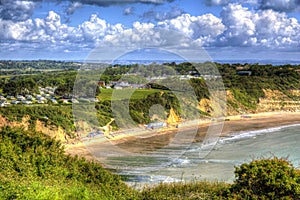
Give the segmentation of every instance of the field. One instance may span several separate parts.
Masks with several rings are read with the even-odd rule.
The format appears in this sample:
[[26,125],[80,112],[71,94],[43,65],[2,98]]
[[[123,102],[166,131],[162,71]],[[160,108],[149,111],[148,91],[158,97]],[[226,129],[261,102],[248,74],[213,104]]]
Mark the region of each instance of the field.
[[[98,98],[103,101],[110,100],[120,100],[127,99],[129,96],[129,99],[134,100],[138,100],[145,99],[148,95],[160,92],[163,90],[155,89],[122,89],[118,90],[110,89],[101,89],[101,92]],[[132,95],[129,94],[133,93],[132,94]]]

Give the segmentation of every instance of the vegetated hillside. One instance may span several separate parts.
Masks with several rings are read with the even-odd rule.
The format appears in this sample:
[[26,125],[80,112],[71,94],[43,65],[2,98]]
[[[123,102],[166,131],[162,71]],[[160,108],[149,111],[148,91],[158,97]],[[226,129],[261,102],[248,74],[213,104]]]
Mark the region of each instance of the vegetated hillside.
[[71,106],[53,106],[49,105],[47,106],[41,105],[31,106],[16,105],[7,107],[4,108],[0,108],[0,128],[4,126],[18,127],[22,127],[26,130],[30,130],[39,131],[63,142],[67,142],[75,138],[76,138],[72,111]]
[[65,155],[60,143],[41,133],[32,131],[26,131],[17,128],[3,127],[0,131],[0,199],[79,199],[134,199],[136,192],[126,186],[117,175],[114,175],[104,169],[97,163],[93,162],[89,162],[82,158]]
[[[212,84],[223,81],[226,94],[227,110],[224,114],[231,115],[272,111],[298,111],[300,106],[300,83],[299,66],[278,66],[251,64],[222,64],[214,63],[219,70],[221,77],[210,77],[209,81],[195,73],[195,68],[192,63],[165,63],[163,68],[159,65],[140,66],[136,65],[112,66],[106,69],[101,69],[98,74],[88,68],[79,74],[78,87],[89,85],[92,89],[95,80],[101,80],[108,84],[111,81],[123,80],[134,83],[143,83],[149,71],[155,76],[171,75],[168,79],[147,84],[147,89],[136,89],[128,102],[117,95],[111,96],[115,89],[107,89],[101,88],[98,96],[99,102],[88,104],[81,103],[78,109],[79,115],[83,119],[75,121],[79,132],[75,132],[72,107],[59,102],[59,105],[42,105],[22,106],[14,105],[0,109],[2,125],[19,126],[45,133],[64,142],[69,142],[91,132],[98,127],[107,125],[115,115],[112,110],[112,105],[120,107],[113,108],[119,110],[129,107],[130,118],[137,124],[143,124],[152,122],[156,120],[161,121],[169,114],[171,107],[184,120],[189,120],[195,111],[195,107],[199,108],[195,116],[200,114],[204,117],[209,116],[215,109],[211,100],[207,84]],[[0,92],[4,94],[33,93],[40,87],[52,86],[56,88],[56,94],[60,96],[71,95],[76,77],[76,71],[64,71],[45,74],[0,78]],[[189,82],[193,89],[199,104],[195,105],[188,101],[184,102],[191,105],[189,109],[183,111],[176,95],[187,90],[178,78],[171,78],[176,72],[179,76],[193,75]],[[118,125],[115,120],[111,124],[113,131],[130,123],[118,115]],[[160,105],[164,108],[162,116],[149,116],[153,105]],[[92,126],[87,130],[86,119],[91,119]],[[242,76],[237,73],[245,71],[252,72],[247,76]],[[126,94],[131,91],[124,89],[117,92]],[[43,66],[44,60],[39,63],[31,63]],[[78,96],[83,95],[88,91],[83,90]],[[211,63],[202,63],[204,67]],[[177,92],[169,88],[178,88]],[[127,75],[137,73],[140,78],[135,75]],[[57,63],[62,66],[65,63]]]
[[[278,111],[282,110],[289,111],[295,111],[298,104],[299,106],[299,95],[300,81],[299,66],[275,66],[269,65],[247,64],[242,65],[240,64],[231,65],[225,64],[223,65],[218,65],[218,67],[222,76],[227,93],[227,102],[229,114],[234,114],[246,112]],[[244,76],[238,75],[238,72],[242,72],[245,71],[251,72],[251,76]]]

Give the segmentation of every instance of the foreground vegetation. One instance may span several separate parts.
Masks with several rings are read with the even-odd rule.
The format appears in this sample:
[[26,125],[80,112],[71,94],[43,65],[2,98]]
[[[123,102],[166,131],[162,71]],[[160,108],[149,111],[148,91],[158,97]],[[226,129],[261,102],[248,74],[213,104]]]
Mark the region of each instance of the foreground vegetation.
[[38,132],[26,131],[14,128],[4,127],[0,132],[0,199],[93,199],[146,199],[200,199],[298,199],[300,196],[300,172],[297,170],[286,160],[277,158],[256,160],[248,164],[244,164],[236,168],[235,172],[236,176],[236,181],[232,184],[228,184],[220,182],[213,182],[197,181],[189,183],[183,183],[160,184],[152,188],[145,188],[141,191],[134,190],[121,181],[120,177],[109,172],[102,168],[100,164],[76,157],[72,157],[64,154],[64,151],[60,143]]
[[0,172],[0,199],[92,199],[129,199],[135,195],[135,191],[127,187],[120,179],[117,175],[114,175],[105,170],[97,163],[93,162],[89,162],[82,158],[65,155],[60,143],[40,133],[30,131],[25,131],[21,129],[13,129],[6,127],[1,130],[0,139],[0,161],[1,165]]

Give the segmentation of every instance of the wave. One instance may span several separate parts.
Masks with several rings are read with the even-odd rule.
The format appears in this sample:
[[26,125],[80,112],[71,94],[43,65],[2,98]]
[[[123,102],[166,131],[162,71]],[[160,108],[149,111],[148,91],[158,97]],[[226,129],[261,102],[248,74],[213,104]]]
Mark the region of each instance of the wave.
[[283,129],[300,126],[300,124],[293,124],[291,125],[287,125],[276,127],[269,128],[256,130],[248,131],[244,131],[232,133],[231,134],[230,136],[222,137],[214,140],[210,142],[206,142],[205,144],[201,143],[198,143],[186,151],[188,152],[200,152],[200,157],[204,157],[212,150],[214,150],[216,145],[219,144],[226,144],[245,139],[254,138],[260,135],[264,135],[268,133],[274,133],[282,130]]
[[268,133],[273,133],[281,131],[281,130],[289,128],[294,127],[300,126],[300,124],[293,124],[291,125],[287,125],[276,127],[269,128],[256,130],[250,131],[243,131],[231,134],[231,136],[219,139],[218,143],[221,144],[232,142],[244,139],[253,138],[260,135],[264,135]]

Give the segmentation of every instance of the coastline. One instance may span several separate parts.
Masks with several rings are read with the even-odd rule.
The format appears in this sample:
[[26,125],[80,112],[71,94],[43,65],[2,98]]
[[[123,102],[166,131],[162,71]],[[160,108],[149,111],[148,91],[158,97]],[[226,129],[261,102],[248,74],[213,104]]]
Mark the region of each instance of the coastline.
[[[67,154],[82,156],[90,160],[94,159],[87,149],[89,145],[101,144],[109,142],[129,152],[139,152],[150,151],[154,149],[160,148],[168,144],[176,135],[178,130],[182,131],[197,130],[197,133],[194,139],[194,142],[202,142],[212,121],[205,119],[189,121],[182,123],[179,129],[173,128],[168,128],[161,130],[151,130],[151,131],[140,129],[125,130],[112,133],[116,135],[114,138],[110,140],[104,137],[92,139],[86,142],[81,142],[74,145],[67,145],[65,149]],[[224,122],[222,131],[219,138],[230,137],[245,131],[252,131],[283,126],[296,124],[300,124],[300,112],[266,112],[264,113],[251,114],[243,115],[248,117],[243,119],[240,115],[228,116]],[[123,132],[125,134],[119,134]]]

